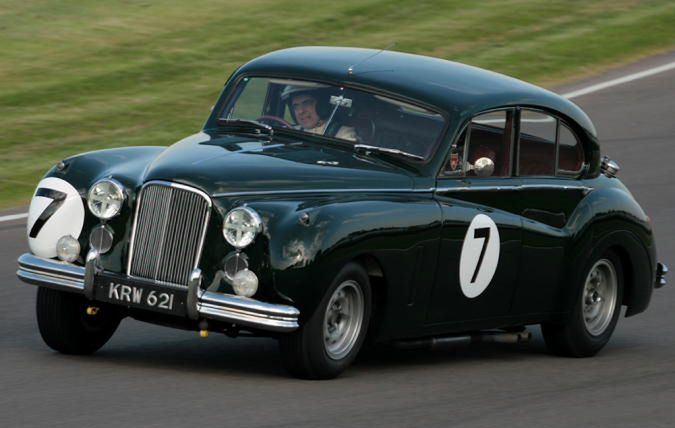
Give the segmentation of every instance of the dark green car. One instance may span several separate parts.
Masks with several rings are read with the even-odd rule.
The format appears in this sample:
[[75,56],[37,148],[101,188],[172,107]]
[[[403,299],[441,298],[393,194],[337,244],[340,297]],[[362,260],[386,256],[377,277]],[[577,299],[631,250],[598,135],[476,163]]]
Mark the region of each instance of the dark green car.
[[554,353],[580,357],[594,355],[609,341],[623,305],[629,317],[647,309],[653,288],[664,285],[667,268],[657,260],[650,220],[617,177],[618,164],[601,155],[593,123],[575,104],[553,93],[499,74],[443,60],[387,51],[347,48],[305,47],[272,52],[241,66],[229,80],[201,131],[168,147],[135,147],[91,152],[66,159],[51,169],[39,184],[30,207],[27,232],[31,251],[19,257],[18,277],[38,286],[37,315],[41,335],[48,345],[61,353],[90,354],[105,344],[124,317],[197,331],[277,337],[284,361],[291,373],[304,378],[331,378],[343,372],[366,342],[390,342],[406,347],[465,341],[517,341],[529,338],[525,325],[541,324],[546,343]]

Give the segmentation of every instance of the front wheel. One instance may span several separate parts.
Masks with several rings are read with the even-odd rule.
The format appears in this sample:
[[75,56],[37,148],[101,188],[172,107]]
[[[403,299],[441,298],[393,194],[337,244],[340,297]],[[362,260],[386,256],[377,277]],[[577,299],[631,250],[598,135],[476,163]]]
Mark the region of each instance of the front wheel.
[[90,303],[81,295],[39,287],[38,289],[36,307],[38,327],[44,342],[53,349],[64,354],[91,354],[103,346],[110,338],[117,328],[122,318],[114,307],[101,304],[96,306],[96,309],[86,313]]
[[577,293],[573,309],[564,323],[548,323],[542,325],[542,333],[548,348],[554,353],[565,356],[578,357],[587,357],[595,355],[609,340],[617,324],[621,306],[623,293],[623,274],[619,258],[613,252],[607,251],[599,257],[593,258],[586,268],[582,284],[577,284]]
[[336,377],[352,363],[362,346],[368,327],[371,309],[371,290],[368,276],[362,266],[352,261],[344,267],[337,276],[315,312],[297,331],[281,338],[280,344],[283,360],[290,373],[298,377],[308,379],[328,379]]

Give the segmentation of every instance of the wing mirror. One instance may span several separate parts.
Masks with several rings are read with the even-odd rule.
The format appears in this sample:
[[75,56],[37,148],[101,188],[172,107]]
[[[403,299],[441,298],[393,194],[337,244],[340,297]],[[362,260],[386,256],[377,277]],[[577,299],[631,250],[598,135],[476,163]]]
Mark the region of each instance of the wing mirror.
[[494,172],[495,166],[493,160],[487,157],[481,157],[475,161],[474,165],[470,169],[479,177],[487,177],[491,176]]

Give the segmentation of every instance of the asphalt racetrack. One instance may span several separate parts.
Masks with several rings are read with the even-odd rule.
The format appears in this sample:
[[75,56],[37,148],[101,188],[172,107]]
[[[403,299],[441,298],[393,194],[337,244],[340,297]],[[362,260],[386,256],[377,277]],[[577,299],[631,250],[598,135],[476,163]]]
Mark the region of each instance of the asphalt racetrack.
[[[276,341],[266,339],[230,338],[214,334],[204,340],[193,332],[182,332],[126,319],[110,342],[96,354],[85,358],[57,354],[42,343],[36,324],[34,309],[36,288],[22,283],[15,276],[17,255],[27,250],[24,219],[0,222],[0,427],[209,427],[422,427],[431,426],[488,427],[675,427],[675,285],[655,291],[649,310],[635,317],[621,319],[611,342],[595,359],[568,359],[548,355],[537,327],[533,327],[534,339],[526,345],[479,345],[430,351],[408,351],[385,348],[367,355],[336,381],[300,381],[287,376],[279,360]],[[622,169],[619,175],[654,221],[659,259],[674,268],[675,262],[675,68],[665,72],[574,98],[596,123],[604,152],[620,163]],[[563,93],[675,60],[675,52],[607,73],[558,90]]]

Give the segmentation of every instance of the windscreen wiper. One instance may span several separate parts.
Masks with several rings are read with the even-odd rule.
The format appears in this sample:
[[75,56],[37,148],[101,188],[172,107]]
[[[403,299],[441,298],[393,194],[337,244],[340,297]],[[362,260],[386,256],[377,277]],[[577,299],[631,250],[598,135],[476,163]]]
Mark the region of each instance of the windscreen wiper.
[[353,146],[355,151],[360,152],[377,152],[396,155],[413,159],[418,160],[425,160],[424,156],[421,156],[396,149],[389,148],[362,144],[356,144]]
[[272,136],[274,132],[273,128],[269,125],[253,120],[220,118],[216,121],[218,125],[234,132],[250,135],[263,135]]

